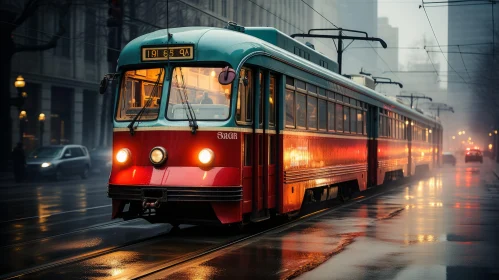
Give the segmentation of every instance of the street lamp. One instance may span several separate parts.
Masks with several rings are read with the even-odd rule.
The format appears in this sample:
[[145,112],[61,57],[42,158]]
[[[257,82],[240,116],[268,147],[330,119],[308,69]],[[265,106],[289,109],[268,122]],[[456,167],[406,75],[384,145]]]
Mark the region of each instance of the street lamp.
[[19,75],[14,83],[15,88],[16,86],[17,92],[17,98],[13,98],[12,102],[11,104],[15,105],[18,109],[19,113],[20,125],[20,142],[23,142],[24,125],[23,121],[24,122],[27,116],[25,111],[21,110],[24,104],[24,99],[27,98],[27,93],[23,90],[26,84],[25,80],[24,79],[21,75]]
[[492,135],[492,133],[489,133],[489,137],[493,136]]
[[457,138],[454,136],[452,136],[452,139],[455,140]]
[[20,136],[20,140],[21,144],[23,142],[24,130],[24,124],[27,119],[27,115],[26,111],[22,110],[19,114],[19,126]]
[[25,87],[25,82],[24,78],[20,75],[16,78],[15,84],[14,82],[15,87],[19,89],[20,87],[21,89]]
[[39,141],[40,143],[40,147],[44,146],[43,145],[43,139],[44,127],[45,119],[45,115],[44,113],[40,113],[38,119],[40,123],[40,137]]

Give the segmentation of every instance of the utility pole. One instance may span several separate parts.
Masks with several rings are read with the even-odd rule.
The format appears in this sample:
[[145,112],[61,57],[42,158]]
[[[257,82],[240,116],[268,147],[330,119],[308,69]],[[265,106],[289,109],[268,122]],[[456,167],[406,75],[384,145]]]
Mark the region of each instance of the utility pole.
[[[109,73],[115,73],[116,71],[118,58],[120,53],[115,50],[121,50],[122,38],[123,14],[124,0],[108,0],[108,6],[109,4],[108,13],[109,17],[107,21],[108,33],[108,41],[107,60],[109,64]],[[108,129],[106,129],[110,124],[112,120],[113,108],[112,103],[115,91],[116,91],[116,85],[114,82],[111,87],[111,94],[103,94],[103,102],[101,110],[101,124],[100,131],[99,146],[107,146],[111,144],[112,140]]]
[[411,102],[410,103],[410,107],[413,108],[413,103],[414,99],[427,99],[431,101],[432,101],[432,98],[425,96],[421,96],[413,95],[412,93],[409,95],[397,95],[396,97],[406,98],[410,98]]
[[[367,32],[357,30],[353,30],[340,28],[330,29],[332,28],[326,28],[324,29],[310,29],[307,34],[298,33],[290,35],[293,38],[297,37],[310,38],[321,38],[338,39],[338,46],[337,50],[338,60],[338,72],[341,76],[342,70],[342,57],[343,53],[350,44],[344,49],[343,46],[343,40],[349,40],[356,41],[354,40],[367,41],[375,41],[380,43],[384,49],[388,47],[385,41],[379,38],[375,37],[369,37]],[[315,34],[311,33],[315,31],[338,31],[338,35],[331,35]],[[346,32],[359,33],[366,35],[364,36],[344,36],[342,32]]]

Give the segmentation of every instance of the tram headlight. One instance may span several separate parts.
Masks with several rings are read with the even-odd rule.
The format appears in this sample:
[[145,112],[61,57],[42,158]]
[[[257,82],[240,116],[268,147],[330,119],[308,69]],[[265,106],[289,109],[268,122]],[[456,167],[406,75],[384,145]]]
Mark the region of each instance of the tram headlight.
[[116,155],[116,158],[117,162],[121,163],[121,164],[125,163],[129,161],[131,157],[131,153],[129,149],[125,148],[121,148]]
[[163,147],[157,146],[152,149],[150,153],[150,160],[153,165],[159,165],[163,164],[166,161],[167,157],[167,152]]
[[210,164],[213,162],[214,158],[214,153],[211,149],[207,148],[205,148],[201,150],[198,155],[198,158],[201,164],[206,165]]

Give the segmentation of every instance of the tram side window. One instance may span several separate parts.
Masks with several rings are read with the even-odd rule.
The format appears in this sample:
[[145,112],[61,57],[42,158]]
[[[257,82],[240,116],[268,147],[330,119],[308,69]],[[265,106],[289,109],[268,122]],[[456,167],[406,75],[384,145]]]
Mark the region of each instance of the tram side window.
[[345,133],[349,133],[350,131],[350,108],[346,106],[345,105],[343,109],[344,111],[343,117],[344,123],[343,128]]
[[366,111],[361,112],[363,113],[363,131],[364,135],[367,135],[367,122],[366,115],[367,115]]
[[264,116],[263,114],[264,108],[262,101],[262,97],[264,96],[265,92],[265,83],[263,74],[260,70],[259,77],[260,94],[259,97],[259,121],[260,125],[262,125]]
[[352,108],[350,108],[350,129],[351,133],[357,133],[357,124],[356,109]]
[[357,110],[357,132],[358,134],[362,134],[363,132],[363,115],[361,110]]
[[286,126],[289,127],[295,127],[295,98],[294,91],[288,89],[287,91],[286,89]]
[[118,105],[118,109],[116,113],[116,120],[120,121],[133,119],[144,106],[145,109],[140,120],[152,120],[158,117],[160,101],[161,99],[165,72],[163,68],[152,68],[154,69],[131,70],[125,72],[122,84],[121,85]]
[[307,100],[307,109],[308,115],[307,113],[308,119],[308,128],[313,130],[317,130],[318,113],[317,110],[317,98],[308,95]]
[[296,97],[296,127],[305,129],[306,127],[307,116],[306,109],[307,104],[305,95],[297,92]]
[[276,87],[276,77],[271,75],[270,78],[269,98],[270,107],[269,110],[269,122],[271,125],[275,125],[275,107]]
[[327,101],[320,99],[319,102],[318,107],[319,105],[319,129],[322,130],[326,130],[327,128]]
[[253,112],[252,108],[253,104],[253,79],[252,70],[244,68],[240,70],[239,80],[238,95],[236,113],[236,120],[240,122],[252,122],[253,118],[252,114]]
[[334,110],[335,104],[331,102],[328,102],[328,127],[329,131],[334,131],[335,129],[335,112]]
[[336,104],[335,111],[335,115],[336,131],[341,132],[343,132],[343,105],[339,104]]

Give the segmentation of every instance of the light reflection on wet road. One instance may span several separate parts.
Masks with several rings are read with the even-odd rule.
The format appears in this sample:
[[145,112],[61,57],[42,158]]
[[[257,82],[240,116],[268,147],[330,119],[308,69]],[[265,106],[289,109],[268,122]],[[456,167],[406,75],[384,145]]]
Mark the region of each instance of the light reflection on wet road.
[[220,252],[197,262],[152,276],[151,279],[281,279],[293,278],[304,279],[499,279],[499,227],[497,223],[499,216],[499,198],[498,187],[487,183],[495,180],[490,171],[491,166],[483,165],[461,165],[439,169],[435,176],[389,191],[382,195],[341,208],[320,217],[285,230],[279,230],[250,242],[239,248]]
[[[499,189],[488,165],[459,165],[438,169],[434,176],[397,187],[382,188],[370,198],[362,198],[351,204],[342,206],[312,219],[276,230],[259,237],[152,276],[151,279],[284,279],[290,278],[309,279],[444,279],[499,278],[499,227],[497,223],[499,216]],[[88,185],[84,191],[76,188],[75,197],[69,205],[57,200],[65,195],[62,187],[49,190],[42,196],[46,198],[30,215],[45,216],[39,207],[49,211],[46,217],[5,223],[10,229],[1,236],[7,236],[9,242],[19,242],[12,238],[20,235],[23,243],[15,245],[4,243],[0,247],[3,259],[2,273],[50,262],[64,256],[76,256],[92,250],[105,248],[164,230],[164,225],[151,226],[140,220],[121,222],[86,232],[72,234],[33,242],[28,240],[45,232],[51,235],[64,232],[63,228],[69,225],[76,230],[78,224],[109,219],[107,207],[56,215],[55,213],[95,207],[103,201],[96,201],[101,191]],[[77,263],[43,271],[29,278],[49,279],[56,278],[126,279],[139,276],[149,269],[154,269],[189,253],[196,252],[238,237],[222,230],[199,227],[185,229],[176,234],[133,245],[102,256]]]

